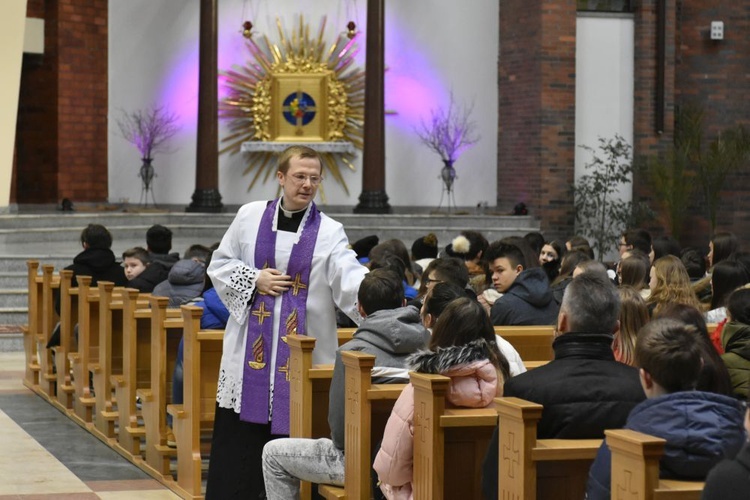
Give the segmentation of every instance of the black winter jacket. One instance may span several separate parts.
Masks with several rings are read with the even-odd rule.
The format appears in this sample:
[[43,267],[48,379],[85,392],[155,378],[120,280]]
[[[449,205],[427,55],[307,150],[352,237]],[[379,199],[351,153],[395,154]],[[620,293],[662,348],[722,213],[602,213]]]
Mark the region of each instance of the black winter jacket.
[[491,317],[493,324],[497,326],[510,325],[551,325],[556,324],[559,307],[555,301],[549,286],[545,272],[540,268],[532,268],[521,272],[503,296],[496,300],[491,309]]
[[156,285],[168,279],[169,273],[172,267],[179,259],[179,254],[175,253],[167,254],[158,254],[150,253],[149,256],[151,260],[150,263],[142,273],[126,284],[129,288],[135,288],[144,293],[151,293]]
[[750,443],[746,443],[734,460],[725,460],[712,469],[707,478],[705,484],[702,497],[703,500],[747,500],[750,489]]
[[[537,438],[584,439],[604,438],[604,429],[623,428],[631,409],[646,398],[639,381],[637,369],[615,361],[611,347],[612,335],[604,334],[568,332],[556,338],[553,343],[554,360],[547,364],[512,378],[504,384],[504,397],[516,397],[543,405],[544,409],[537,428]],[[497,428],[490,442],[483,468],[482,488],[486,498],[496,499],[498,490],[498,435]]]

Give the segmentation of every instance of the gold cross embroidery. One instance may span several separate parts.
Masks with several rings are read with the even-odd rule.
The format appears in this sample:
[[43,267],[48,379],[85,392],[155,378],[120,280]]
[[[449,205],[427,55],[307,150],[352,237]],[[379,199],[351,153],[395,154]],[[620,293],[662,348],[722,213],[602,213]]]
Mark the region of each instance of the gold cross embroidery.
[[283,373],[285,374],[285,378],[287,382],[290,380],[289,365],[289,359],[287,359],[286,364],[283,366],[278,368],[278,372]]
[[291,285],[293,289],[293,296],[297,296],[301,288],[302,289],[306,289],[307,285],[302,282],[301,277],[301,273],[297,273],[295,277],[295,279],[292,285]]
[[259,325],[262,325],[266,318],[270,317],[271,313],[265,309],[265,303],[261,302],[259,308],[252,312],[252,315],[257,316]]

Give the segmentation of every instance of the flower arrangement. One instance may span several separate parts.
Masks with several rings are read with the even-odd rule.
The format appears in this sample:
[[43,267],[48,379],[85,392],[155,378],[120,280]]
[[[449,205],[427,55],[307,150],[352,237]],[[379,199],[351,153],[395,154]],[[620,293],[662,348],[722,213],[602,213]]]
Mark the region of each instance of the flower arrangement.
[[429,122],[422,121],[420,127],[415,130],[422,143],[439,155],[445,163],[452,164],[456,161],[462,152],[477,142],[479,138],[476,132],[476,124],[471,118],[473,106],[467,107],[456,104],[451,92],[448,109],[432,109]]
[[165,143],[179,131],[177,123],[178,117],[165,108],[160,106],[142,110],[138,110],[129,113],[122,111],[122,117],[116,121],[122,137],[136,147],[144,160],[152,160],[154,152],[165,151]]

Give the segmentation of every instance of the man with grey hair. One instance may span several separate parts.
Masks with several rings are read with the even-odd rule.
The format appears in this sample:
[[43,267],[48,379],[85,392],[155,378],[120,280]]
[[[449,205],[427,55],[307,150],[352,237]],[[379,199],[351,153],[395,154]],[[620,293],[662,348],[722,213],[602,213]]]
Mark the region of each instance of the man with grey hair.
[[[619,330],[620,299],[617,290],[610,280],[598,273],[584,272],[572,280],[566,289],[557,321],[555,339],[553,343],[554,359],[545,365],[510,379],[504,384],[504,397],[516,397],[543,405],[544,409],[537,427],[537,438],[584,439],[604,438],[604,429],[622,428],[632,408],[645,399],[636,368],[615,361],[611,347],[614,334]],[[496,429],[485,459],[482,486],[486,498],[498,498],[498,433]]]

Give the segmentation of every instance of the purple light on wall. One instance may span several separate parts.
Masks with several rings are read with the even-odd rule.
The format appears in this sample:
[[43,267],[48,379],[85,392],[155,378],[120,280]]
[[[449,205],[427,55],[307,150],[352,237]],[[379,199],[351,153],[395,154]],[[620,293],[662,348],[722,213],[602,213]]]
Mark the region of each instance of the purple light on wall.
[[158,94],[158,102],[166,106],[178,116],[178,125],[182,134],[195,133],[197,125],[198,75],[199,62],[197,42],[190,47],[186,47],[172,59],[172,64],[162,82]]
[[422,51],[421,46],[414,39],[408,27],[402,26],[394,17],[386,20],[387,27],[385,57],[387,70],[385,77],[385,95],[386,109],[395,111],[397,115],[389,117],[389,123],[409,131],[419,126],[422,120],[430,120],[430,110],[448,105],[448,94],[445,83],[441,79],[434,67]]

